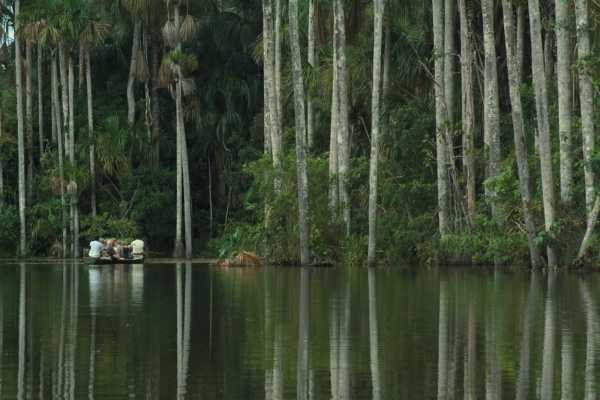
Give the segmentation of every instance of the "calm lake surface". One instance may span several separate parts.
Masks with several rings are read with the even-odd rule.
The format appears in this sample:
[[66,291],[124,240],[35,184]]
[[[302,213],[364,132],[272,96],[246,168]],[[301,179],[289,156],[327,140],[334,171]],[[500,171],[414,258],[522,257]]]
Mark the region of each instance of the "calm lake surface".
[[71,264],[23,264],[0,264],[0,398],[153,399],[187,398],[220,399],[517,399],[597,398],[600,366],[600,276],[592,275],[527,273],[486,270],[326,269],[273,268],[253,269],[216,269],[194,264],[148,264],[144,266],[92,266]]

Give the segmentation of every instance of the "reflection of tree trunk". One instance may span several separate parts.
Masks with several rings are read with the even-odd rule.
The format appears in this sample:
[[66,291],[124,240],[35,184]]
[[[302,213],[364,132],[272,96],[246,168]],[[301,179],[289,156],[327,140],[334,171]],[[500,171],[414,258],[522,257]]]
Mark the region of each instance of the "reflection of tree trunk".
[[334,301],[330,306],[329,331],[329,342],[330,350],[329,348],[330,360],[330,372],[331,398],[336,399],[340,398],[339,391],[339,381],[338,377],[339,371],[339,366],[338,362],[339,358],[339,351],[337,338],[339,334],[339,326],[337,318],[339,314],[338,308]]
[[176,300],[177,308],[176,312],[177,328],[176,327],[177,341],[177,398],[180,399],[183,397],[182,388],[182,372],[183,351],[182,347],[183,343],[182,338],[183,334],[182,332],[183,324],[182,299],[183,295],[181,278],[182,278],[181,264],[176,264]]
[[20,278],[19,301],[19,315],[18,338],[18,362],[17,385],[17,399],[23,399],[25,387],[24,388],[25,370],[25,350],[26,344],[25,342],[26,338],[25,334],[26,322],[26,268],[24,263],[20,263]]
[[531,331],[533,322],[535,307],[535,297],[538,291],[537,282],[538,276],[534,273],[531,278],[526,311],[523,316],[522,325],[522,335],[520,348],[519,371],[516,387],[516,400],[524,400],[528,398],[530,367],[530,351]]
[[596,399],[596,387],[595,374],[596,364],[595,360],[597,348],[595,341],[597,340],[598,328],[598,322],[595,309],[595,305],[587,283],[580,281],[581,292],[582,294],[586,319],[587,328],[586,333],[586,338],[587,342],[586,347],[585,380],[584,400],[589,400]]
[[370,268],[368,272],[369,316],[370,367],[372,382],[372,398],[375,400],[381,399],[381,385],[379,369],[379,361],[378,330],[377,306],[376,291],[376,284],[375,269]]
[[310,270],[305,268],[301,272],[299,308],[299,325],[298,344],[297,379],[297,400],[309,400],[309,344],[310,336],[309,338],[310,304]]
[[476,349],[476,312],[475,305],[472,301],[469,303],[468,320],[467,353],[465,358],[464,377],[464,400],[476,400],[476,356],[477,358]]
[[[2,363],[4,352],[3,353],[4,348],[3,343],[4,345],[4,317],[3,308],[4,308],[2,299],[0,296],[0,371],[4,370],[3,369],[3,363]],[[2,374],[0,374],[0,398],[2,398],[2,393],[3,383]]]
[[[182,265],[177,263],[176,270],[177,311],[177,399],[183,399],[186,393],[186,382],[188,371],[190,344],[191,314],[192,275],[191,264],[186,263],[185,278],[182,274]],[[182,283],[182,279],[185,279],[185,291]]]
[[554,362],[555,326],[555,305],[554,300],[556,272],[551,271],[548,275],[548,292],[545,307],[544,341],[543,348],[542,376],[541,391],[541,400],[551,400],[553,392]]
[[448,349],[448,303],[447,282],[440,280],[438,328],[438,371],[437,394],[437,399],[442,400],[446,399],[447,395]]
[[573,336],[572,332],[567,326],[563,326],[561,338],[561,356],[562,360],[561,383],[561,400],[570,400],[574,398],[574,374]]
[[60,327],[59,340],[57,374],[57,381],[55,394],[54,398],[64,398],[65,393],[63,391],[64,369],[64,352],[65,332],[66,304],[67,288],[67,268],[66,263],[63,262],[62,267],[62,293],[61,306]]
[[90,351],[89,366],[88,389],[88,396],[90,400],[94,399],[95,370],[96,358],[96,312],[95,308],[92,308],[92,304],[90,304],[91,323],[90,332]]

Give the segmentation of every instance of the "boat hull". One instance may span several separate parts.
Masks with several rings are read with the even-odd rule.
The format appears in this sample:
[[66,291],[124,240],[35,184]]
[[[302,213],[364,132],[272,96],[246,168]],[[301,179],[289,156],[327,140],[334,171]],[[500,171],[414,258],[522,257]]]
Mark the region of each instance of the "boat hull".
[[135,257],[137,258],[126,259],[116,260],[118,259],[104,258],[89,258],[89,263],[93,265],[108,265],[131,264],[143,264],[145,257]]

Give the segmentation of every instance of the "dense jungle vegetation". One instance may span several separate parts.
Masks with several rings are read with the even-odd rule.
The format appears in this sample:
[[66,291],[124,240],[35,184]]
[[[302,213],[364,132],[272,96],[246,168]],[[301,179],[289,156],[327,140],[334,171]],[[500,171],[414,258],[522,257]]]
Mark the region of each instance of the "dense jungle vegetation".
[[597,191],[600,156],[595,147],[600,60],[598,56],[600,4],[586,0],[370,0],[4,0],[1,6],[0,105],[0,255],[79,257],[86,242],[100,236],[143,237],[154,254],[229,256],[242,249],[255,251],[276,263],[342,262],[352,265],[398,262],[520,264],[537,267],[600,263],[596,226],[600,205]]

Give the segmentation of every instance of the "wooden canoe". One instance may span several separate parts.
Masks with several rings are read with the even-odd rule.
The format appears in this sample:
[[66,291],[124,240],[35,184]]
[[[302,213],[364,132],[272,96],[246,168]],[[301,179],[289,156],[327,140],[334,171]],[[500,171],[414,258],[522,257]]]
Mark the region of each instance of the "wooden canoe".
[[89,258],[89,263],[93,265],[108,265],[131,264],[140,264],[144,262],[145,257],[136,257],[129,259],[114,259],[105,257],[97,258]]

